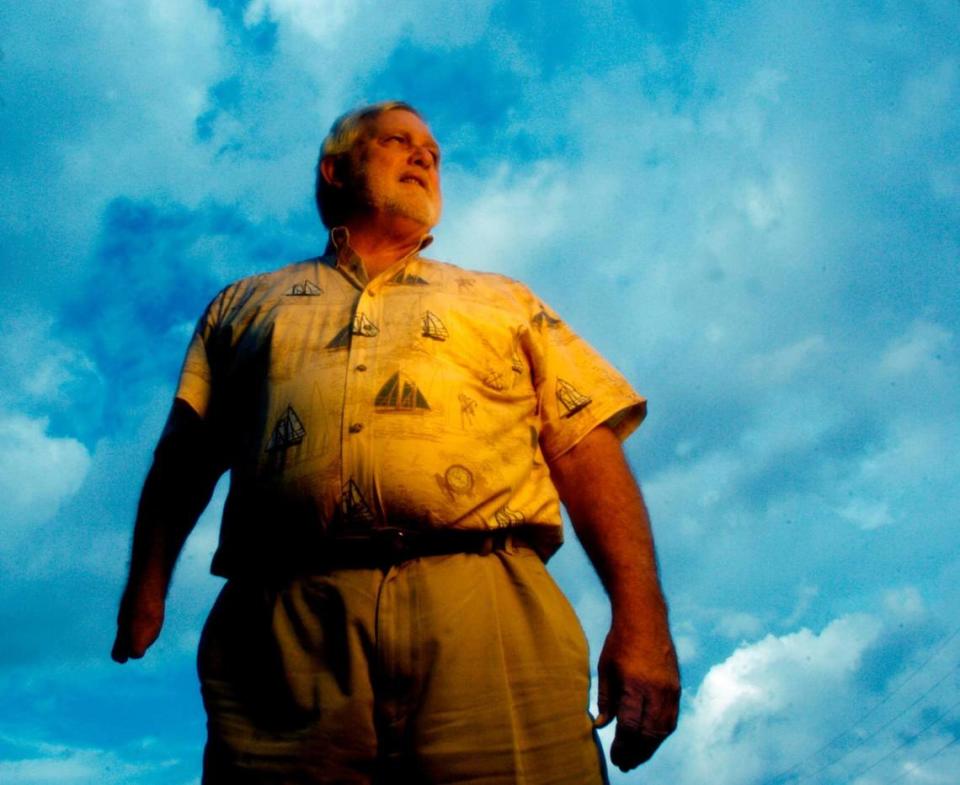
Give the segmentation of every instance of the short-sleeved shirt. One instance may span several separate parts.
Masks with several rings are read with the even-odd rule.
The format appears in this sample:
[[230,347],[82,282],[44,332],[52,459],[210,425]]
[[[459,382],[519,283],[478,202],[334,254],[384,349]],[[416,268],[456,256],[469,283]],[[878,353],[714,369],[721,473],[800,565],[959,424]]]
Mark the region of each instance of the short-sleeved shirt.
[[176,395],[209,423],[232,475],[212,572],[229,577],[281,569],[285,561],[323,547],[324,539],[385,526],[482,530],[524,525],[546,555],[563,541],[559,501],[547,463],[565,453],[595,427],[606,422],[623,439],[642,421],[646,404],[621,375],[525,286],[503,275],[474,272],[412,254],[369,281],[344,232],[334,231],[327,255],[240,280],[221,291],[202,315],[188,350]]

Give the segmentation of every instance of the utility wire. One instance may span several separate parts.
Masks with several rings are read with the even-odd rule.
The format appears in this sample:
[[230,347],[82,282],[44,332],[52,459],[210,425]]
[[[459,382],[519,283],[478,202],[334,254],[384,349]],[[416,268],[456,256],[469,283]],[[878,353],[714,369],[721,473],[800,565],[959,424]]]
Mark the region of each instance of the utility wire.
[[[940,747],[932,753],[919,761],[915,766],[918,768],[941,753],[948,748],[960,741],[960,737],[955,737]],[[894,779],[889,781],[884,785],[893,785],[901,780],[909,774],[913,772],[916,769],[908,769]]]
[[870,771],[882,762],[914,741],[918,738],[927,730],[939,722],[954,708],[960,704],[960,699],[938,715],[935,719],[928,723],[915,733],[908,737],[900,744],[886,753],[881,757],[865,768],[860,771],[855,773],[854,777],[858,777]]
[[910,704],[866,736],[858,740],[838,757],[824,765],[810,774],[799,777],[796,782],[802,782],[816,776],[839,762],[856,750],[878,735],[897,720],[904,716],[907,712],[913,708],[960,668],[960,663],[922,693]]
[[[917,675],[945,648],[947,644],[960,634],[960,627],[957,627],[934,647],[926,658],[896,687],[864,713],[851,727],[855,728],[861,724],[881,707],[888,702]],[[774,781],[784,780],[807,763],[836,744],[840,740],[851,732],[850,727],[843,730],[811,753],[790,767],[782,771],[773,778]],[[800,777],[796,782],[800,782],[810,777]],[[814,773],[822,771],[824,767]]]

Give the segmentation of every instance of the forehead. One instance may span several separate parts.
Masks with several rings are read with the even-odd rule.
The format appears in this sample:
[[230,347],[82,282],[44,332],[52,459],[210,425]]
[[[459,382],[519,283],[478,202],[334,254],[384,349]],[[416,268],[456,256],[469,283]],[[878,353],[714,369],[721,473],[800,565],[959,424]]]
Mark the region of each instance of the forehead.
[[369,133],[374,136],[391,131],[402,131],[418,137],[423,141],[427,141],[438,147],[428,125],[418,116],[408,111],[401,109],[391,109],[382,113],[372,120],[369,126]]

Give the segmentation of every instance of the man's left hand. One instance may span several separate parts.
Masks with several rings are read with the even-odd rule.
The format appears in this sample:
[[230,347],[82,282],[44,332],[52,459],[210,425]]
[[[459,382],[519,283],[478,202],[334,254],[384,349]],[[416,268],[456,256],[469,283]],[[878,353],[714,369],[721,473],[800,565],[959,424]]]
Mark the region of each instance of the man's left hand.
[[628,771],[647,761],[676,727],[679,709],[680,681],[675,651],[668,635],[664,641],[637,640],[614,625],[607,637],[598,664],[599,695],[598,699],[599,713],[595,725],[602,728],[615,718],[617,722],[615,736],[610,752],[611,761],[623,771]]

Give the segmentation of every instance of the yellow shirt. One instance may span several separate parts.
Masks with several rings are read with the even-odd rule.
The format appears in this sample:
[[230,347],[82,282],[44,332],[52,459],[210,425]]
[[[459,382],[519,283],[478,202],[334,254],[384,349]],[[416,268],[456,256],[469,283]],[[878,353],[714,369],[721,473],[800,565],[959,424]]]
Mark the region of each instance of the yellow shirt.
[[523,524],[533,528],[543,553],[551,553],[562,541],[559,501],[546,464],[571,448],[598,424],[608,423],[623,439],[639,425],[646,407],[624,378],[523,285],[502,275],[473,272],[412,254],[370,281],[341,229],[334,231],[329,254],[239,281],[225,288],[205,310],[189,348],[176,395],[211,424],[231,466],[231,485],[212,571],[231,577],[281,566],[291,555],[322,546],[323,537],[381,526],[487,529]]

